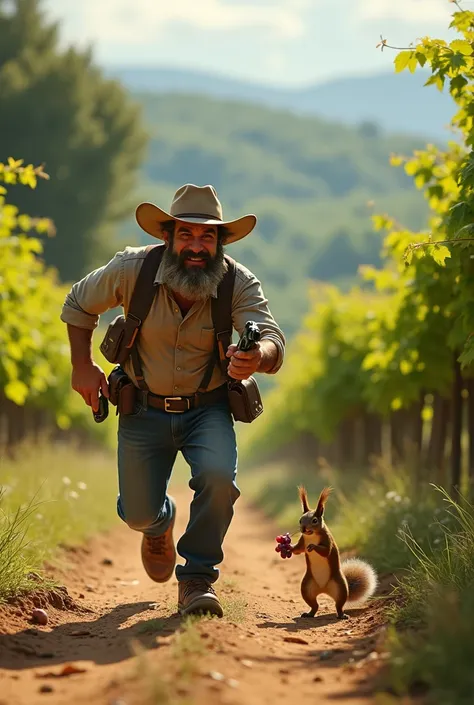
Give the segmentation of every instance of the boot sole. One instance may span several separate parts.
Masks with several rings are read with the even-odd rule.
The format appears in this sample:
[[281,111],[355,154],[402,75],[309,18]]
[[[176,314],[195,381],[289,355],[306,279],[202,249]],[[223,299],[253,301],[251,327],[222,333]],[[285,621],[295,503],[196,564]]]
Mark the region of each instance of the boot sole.
[[216,599],[203,597],[196,597],[190,604],[185,607],[178,604],[178,611],[183,617],[191,614],[208,614],[223,618],[223,610],[221,605]]
[[[173,563],[170,569],[169,573],[162,577],[158,578],[154,575],[149,572],[146,567],[142,559],[143,566],[148,576],[152,580],[157,583],[163,583],[168,582],[173,575],[174,571],[176,565],[177,555],[175,544],[173,538],[174,554],[174,558]],[[172,520],[170,524],[171,530],[173,533],[176,517],[176,505],[173,501],[174,510],[174,514]]]

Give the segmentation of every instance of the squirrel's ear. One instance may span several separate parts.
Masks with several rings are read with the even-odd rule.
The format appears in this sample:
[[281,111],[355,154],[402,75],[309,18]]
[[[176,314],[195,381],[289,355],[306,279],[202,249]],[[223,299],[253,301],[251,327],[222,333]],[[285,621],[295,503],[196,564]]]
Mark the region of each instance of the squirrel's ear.
[[305,487],[304,486],[300,486],[298,487],[299,495],[303,509],[304,513],[310,511],[310,508],[308,502],[307,492]]
[[333,489],[329,487],[325,487],[322,491],[319,498],[317,507],[316,512],[316,516],[320,517],[323,516],[324,512],[325,505],[330,494]]

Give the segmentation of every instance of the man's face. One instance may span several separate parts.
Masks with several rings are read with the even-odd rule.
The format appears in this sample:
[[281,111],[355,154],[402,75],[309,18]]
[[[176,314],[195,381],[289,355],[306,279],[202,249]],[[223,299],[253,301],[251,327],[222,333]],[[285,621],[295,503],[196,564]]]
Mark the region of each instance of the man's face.
[[173,252],[178,256],[181,263],[187,268],[192,268],[196,267],[206,269],[210,260],[215,258],[217,250],[218,238],[218,233],[217,226],[211,226],[203,224],[184,224],[176,223],[173,241]]
[[163,256],[162,267],[163,280],[174,292],[191,301],[206,299],[213,293],[221,281],[225,273],[225,267],[223,243],[219,238],[218,227],[201,224],[176,223],[172,238],[163,233],[164,238],[168,246]]

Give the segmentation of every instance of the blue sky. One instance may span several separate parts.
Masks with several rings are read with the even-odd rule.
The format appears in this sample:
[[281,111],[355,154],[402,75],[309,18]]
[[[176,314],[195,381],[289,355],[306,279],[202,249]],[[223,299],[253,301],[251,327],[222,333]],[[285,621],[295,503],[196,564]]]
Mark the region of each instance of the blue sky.
[[[151,65],[216,71],[237,78],[274,84],[301,85],[347,75],[375,73],[392,69],[393,56],[387,51],[382,53],[374,48],[381,33],[393,44],[405,45],[420,36],[427,35],[449,38],[447,27],[454,5],[448,0],[43,0],[49,17],[63,21],[62,34],[66,42],[94,45],[96,59],[103,65]],[[474,7],[474,1],[465,1],[465,9]]]

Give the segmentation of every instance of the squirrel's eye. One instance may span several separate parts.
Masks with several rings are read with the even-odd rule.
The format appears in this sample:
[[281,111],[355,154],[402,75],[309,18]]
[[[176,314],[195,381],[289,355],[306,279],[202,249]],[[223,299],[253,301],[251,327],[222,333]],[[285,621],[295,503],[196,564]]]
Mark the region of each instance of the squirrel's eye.
[[319,521],[318,517],[314,517],[312,520],[312,523],[317,524]]

